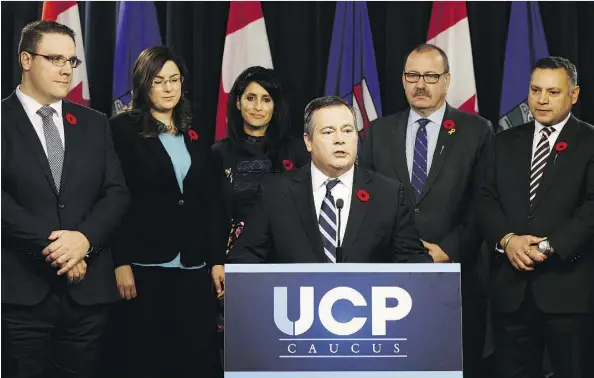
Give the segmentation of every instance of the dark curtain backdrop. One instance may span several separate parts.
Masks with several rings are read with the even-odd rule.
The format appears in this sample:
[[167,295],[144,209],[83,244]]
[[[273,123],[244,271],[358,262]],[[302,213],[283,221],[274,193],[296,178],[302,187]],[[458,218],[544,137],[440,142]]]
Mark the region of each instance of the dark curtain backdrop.
[[[323,94],[336,2],[262,2],[274,67],[279,72],[291,104],[291,132],[298,137],[302,132],[302,113],[307,101]],[[217,100],[229,2],[155,2],[163,41],[184,58],[190,70],[189,93],[195,104],[197,127],[205,138],[213,141]],[[405,54],[417,44],[426,40],[432,2],[368,2],[368,6],[380,82],[383,113],[389,114],[403,109],[407,106],[400,79]],[[589,122],[594,123],[594,4],[590,2],[541,2],[540,7],[550,54],[567,57],[577,66],[582,90],[579,103],[574,107],[574,114]],[[506,40],[511,2],[467,2],[480,114],[496,124],[498,120]],[[113,72],[117,2],[79,2],[90,88],[92,107],[108,114],[111,110],[111,95]],[[20,80],[17,51],[20,30],[27,23],[41,17],[42,2],[1,2],[2,30],[2,98],[9,96]]]

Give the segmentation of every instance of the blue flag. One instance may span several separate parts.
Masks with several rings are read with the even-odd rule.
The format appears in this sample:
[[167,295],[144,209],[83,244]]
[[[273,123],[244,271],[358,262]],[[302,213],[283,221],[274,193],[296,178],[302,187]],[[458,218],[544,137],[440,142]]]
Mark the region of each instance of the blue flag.
[[381,104],[379,83],[376,65],[373,43],[366,2],[337,2],[324,95],[337,95],[344,99],[356,109],[359,135],[363,136],[372,121],[381,116]]
[[527,104],[527,99],[532,68],[536,61],[549,55],[539,8],[538,2],[531,2],[520,1],[512,2],[512,6],[507,40],[501,100],[499,128],[503,130],[529,122],[533,119]]
[[153,1],[121,1],[119,6],[114,64],[112,103],[112,113],[115,114],[131,104],[132,75],[134,64],[139,55],[144,49],[162,44],[157,17],[156,9]]

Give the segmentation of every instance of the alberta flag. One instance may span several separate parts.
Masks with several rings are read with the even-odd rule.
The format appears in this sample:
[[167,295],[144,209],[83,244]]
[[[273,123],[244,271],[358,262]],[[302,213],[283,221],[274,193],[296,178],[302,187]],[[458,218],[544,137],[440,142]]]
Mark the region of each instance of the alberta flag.
[[338,1],[336,9],[324,95],[336,95],[344,99],[355,108],[357,115],[357,122],[359,134],[363,137],[370,123],[381,116],[381,107],[380,92],[373,43],[366,2],[350,2]]
[[116,114],[131,104],[132,74],[134,65],[136,60],[142,51],[150,47],[157,46],[162,44],[161,39],[155,6],[153,1],[121,1],[119,5],[113,77],[112,108],[112,114]]
[[527,98],[532,68],[536,61],[549,55],[539,8],[538,2],[531,2],[520,1],[512,2],[512,6],[507,41],[500,111],[499,130],[503,130],[529,122],[533,119],[527,104]]

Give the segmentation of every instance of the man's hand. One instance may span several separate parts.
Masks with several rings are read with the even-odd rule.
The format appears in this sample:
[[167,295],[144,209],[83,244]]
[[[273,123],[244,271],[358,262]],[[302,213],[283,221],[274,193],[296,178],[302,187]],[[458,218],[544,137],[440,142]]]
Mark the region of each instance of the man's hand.
[[427,242],[423,240],[421,240],[425,248],[426,248],[433,259],[435,263],[445,263],[450,261],[450,259],[448,255],[443,251],[439,245]]
[[134,276],[130,265],[122,265],[115,269],[116,280],[117,286],[119,290],[121,298],[129,300],[137,297],[137,292],[136,290]]
[[81,282],[84,278],[86,274],[87,269],[87,265],[85,261],[81,260],[70,270],[67,273],[68,284],[69,283],[77,283]]
[[220,299],[224,297],[224,289],[225,277],[224,266],[222,265],[214,265],[211,270],[211,275],[216,289],[217,295],[217,299]]
[[534,262],[541,262],[543,261],[535,247],[534,246],[534,251],[531,251],[531,244],[537,244],[541,241],[547,238],[528,235],[513,235],[507,244],[505,252],[510,262],[515,269],[519,271],[534,271]]
[[89,249],[90,244],[87,238],[81,233],[77,231],[58,230],[52,232],[48,238],[52,243],[42,250],[42,254],[46,257],[46,262],[51,263],[52,267],[61,267],[57,274],[61,275],[67,272],[75,266],[80,261],[84,258]]
[[547,260],[548,256],[544,254],[539,252],[536,244],[531,244],[530,249],[529,256],[535,264],[539,264]]

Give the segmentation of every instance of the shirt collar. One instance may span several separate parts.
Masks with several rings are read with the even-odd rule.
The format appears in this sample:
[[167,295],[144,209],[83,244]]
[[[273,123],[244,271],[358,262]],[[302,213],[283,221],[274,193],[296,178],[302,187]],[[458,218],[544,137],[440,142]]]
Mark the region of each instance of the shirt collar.
[[[324,186],[329,178],[329,177],[319,170],[312,161],[311,165],[312,185],[314,192]],[[353,181],[354,175],[354,163],[353,166],[346,172],[340,176],[338,178],[342,184],[344,184],[348,188],[352,188]]]
[[[16,89],[16,94],[23,106],[26,112],[30,114],[36,115],[38,110],[44,106],[31,97],[27,95],[22,92],[19,85]],[[62,99],[56,102],[48,105],[56,111],[60,118],[62,117]]]
[[[555,125],[549,126],[555,128],[555,133],[560,133],[563,128],[566,124],[571,116],[571,111],[566,117],[566,118],[559,123]],[[535,134],[538,134],[546,127],[540,123],[535,119]]]
[[442,124],[446,109],[446,101],[444,104],[430,115],[427,117],[423,117],[411,108],[409,112],[408,125],[411,125],[423,118],[429,119],[433,123],[439,126]]

